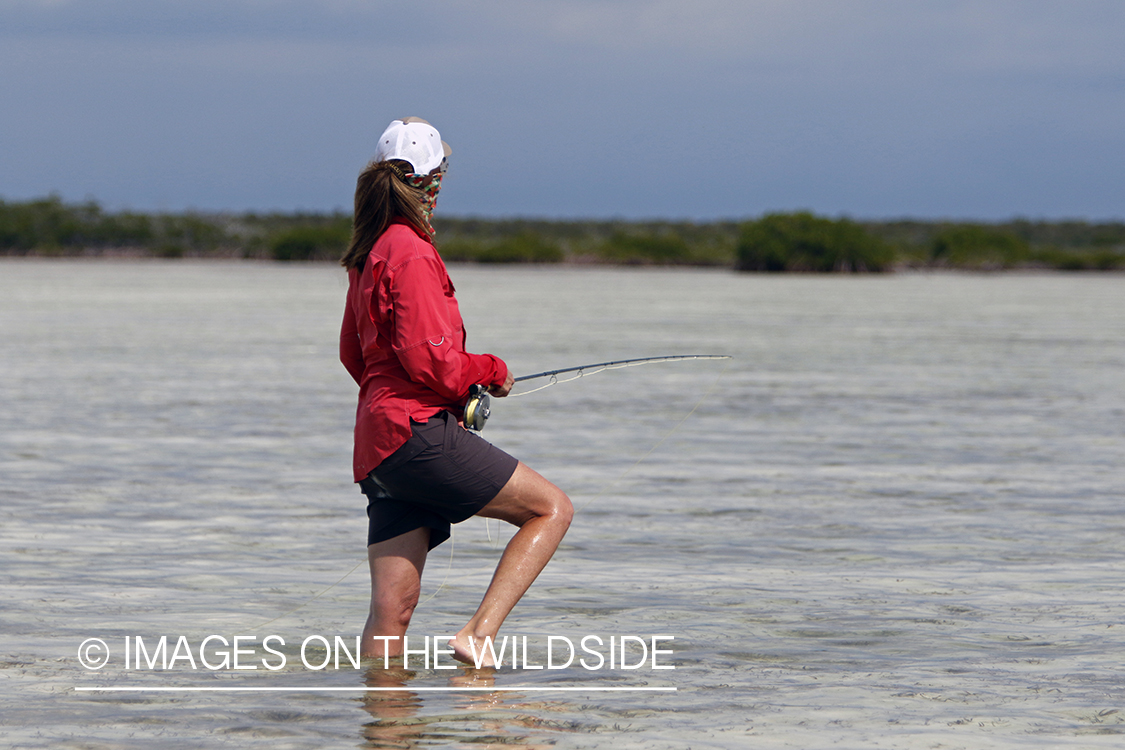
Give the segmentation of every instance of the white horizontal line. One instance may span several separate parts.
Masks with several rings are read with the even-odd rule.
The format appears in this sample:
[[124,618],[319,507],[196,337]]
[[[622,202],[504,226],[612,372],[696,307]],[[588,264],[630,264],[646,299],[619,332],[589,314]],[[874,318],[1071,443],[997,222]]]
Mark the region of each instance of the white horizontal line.
[[74,687],[75,691],[92,692],[288,692],[371,692],[389,691],[428,692],[458,692],[469,691],[490,692],[507,691],[530,692],[564,691],[573,692],[677,692],[677,687],[647,687],[545,686],[467,687],[298,687],[187,687],[165,686],[111,686],[109,687]]

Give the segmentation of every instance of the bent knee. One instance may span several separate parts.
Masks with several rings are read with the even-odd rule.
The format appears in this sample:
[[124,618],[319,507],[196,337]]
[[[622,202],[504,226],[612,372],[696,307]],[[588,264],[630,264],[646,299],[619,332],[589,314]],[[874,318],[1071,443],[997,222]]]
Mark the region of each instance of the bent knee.
[[555,517],[561,522],[569,526],[573,518],[574,512],[573,505],[568,496],[559,489],[557,496],[552,505],[552,511],[551,515]]
[[574,511],[573,506],[566,494],[552,485],[550,492],[543,494],[536,498],[534,503],[527,504],[523,509],[512,518],[506,519],[510,522],[522,527],[525,523],[533,519],[543,519],[556,523],[563,524],[568,527],[572,519]]
[[529,518],[544,518],[554,523],[561,524],[565,527],[569,527],[573,517],[574,509],[569,497],[559,489],[552,485],[551,491],[539,500],[531,510]]

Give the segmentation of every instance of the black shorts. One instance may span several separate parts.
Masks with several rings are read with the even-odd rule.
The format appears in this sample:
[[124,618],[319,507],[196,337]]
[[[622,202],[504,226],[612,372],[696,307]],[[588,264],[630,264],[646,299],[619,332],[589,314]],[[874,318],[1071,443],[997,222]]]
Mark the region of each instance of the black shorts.
[[516,459],[460,425],[452,414],[444,410],[424,423],[412,423],[413,436],[358,484],[368,499],[367,513],[369,520],[368,545],[387,540],[420,527],[430,527],[429,550],[449,538],[451,524],[461,522],[474,515],[494,498],[512,476],[518,463]]

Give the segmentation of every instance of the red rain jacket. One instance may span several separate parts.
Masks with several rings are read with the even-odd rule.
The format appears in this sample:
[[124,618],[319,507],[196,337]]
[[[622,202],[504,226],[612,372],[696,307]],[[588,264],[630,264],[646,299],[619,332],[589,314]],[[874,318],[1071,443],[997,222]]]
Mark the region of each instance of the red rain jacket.
[[465,332],[447,269],[430,239],[403,220],[395,220],[377,240],[361,271],[349,269],[349,285],[340,338],[340,359],[360,387],[353,459],[354,478],[357,483],[411,437],[411,420],[422,422],[444,409],[460,417],[471,384],[502,385],[507,375],[507,364],[491,354],[472,354],[465,352]]

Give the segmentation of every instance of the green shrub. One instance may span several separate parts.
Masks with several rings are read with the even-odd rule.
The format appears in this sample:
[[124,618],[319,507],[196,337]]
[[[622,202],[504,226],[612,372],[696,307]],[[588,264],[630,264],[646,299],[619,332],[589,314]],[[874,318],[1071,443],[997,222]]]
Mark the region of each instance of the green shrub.
[[557,245],[546,240],[536,233],[525,232],[500,241],[496,244],[483,247],[478,253],[476,260],[483,263],[557,263],[563,259],[563,252]]
[[858,224],[848,219],[834,220],[815,216],[807,211],[789,214],[779,213],[770,214],[742,226],[738,245],[736,266],[739,270],[761,272],[881,272],[889,269],[894,259],[893,251],[888,245],[871,235]]
[[155,229],[149,216],[130,212],[123,212],[118,214],[102,215],[90,232],[90,237],[94,244],[102,246],[116,246],[143,247],[148,245],[155,239]]
[[481,244],[477,242],[460,239],[446,241],[438,241],[438,251],[445,262],[471,262],[475,261],[477,255],[481,250]]
[[271,257],[279,261],[299,261],[336,258],[341,257],[350,239],[350,230],[343,226],[338,222],[326,225],[301,225],[280,231],[271,236],[268,242]]
[[1118,270],[1125,269],[1125,253],[1111,251],[1109,250],[1104,250],[1092,252],[1092,267],[1096,270]]
[[59,254],[91,248],[147,246],[155,238],[152,220],[146,215],[127,212],[106,215],[95,202],[66,206],[58,196],[52,195],[46,198],[19,203],[0,202],[0,251],[28,252],[33,250],[53,254]]
[[223,229],[215,220],[196,214],[189,213],[181,215],[166,214],[159,217],[155,230],[162,244],[169,244],[204,252],[213,250],[220,246],[227,237]]
[[686,241],[676,233],[636,235],[617,231],[608,238],[599,250],[599,255],[605,259],[623,263],[685,263],[690,257],[691,251]]
[[46,198],[22,203],[0,203],[0,247],[10,250],[28,251],[35,249],[44,249],[55,252],[64,246],[81,244],[85,218],[88,222],[91,213],[98,214],[96,205],[86,204],[80,208],[65,206],[57,195],[53,195]]
[[1030,257],[1030,249],[1027,242],[1012,232],[977,224],[963,224],[948,227],[937,234],[931,246],[931,262],[961,268],[987,269],[992,268],[1009,268],[1028,261]]
[[1057,270],[1074,271],[1103,271],[1125,269],[1125,253],[1102,249],[1072,250],[1051,247],[1030,252],[1030,261],[1034,264]]
[[560,263],[564,258],[563,252],[557,244],[550,242],[535,232],[522,232],[519,234],[494,241],[473,241],[457,239],[439,245],[439,251],[445,260],[453,262],[505,263]]

